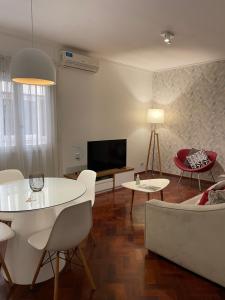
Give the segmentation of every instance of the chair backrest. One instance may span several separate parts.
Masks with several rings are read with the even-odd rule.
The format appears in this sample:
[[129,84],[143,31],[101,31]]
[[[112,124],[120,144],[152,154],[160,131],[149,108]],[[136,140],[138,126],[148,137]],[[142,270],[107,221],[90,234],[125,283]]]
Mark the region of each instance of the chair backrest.
[[184,162],[186,158],[186,157],[189,153],[191,149],[180,149],[177,153],[177,157],[178,157],[180,161]]
[[[8,170],[4,170],[0,171],[0,184],[2,184],[10,182],[19,180],[24,179],[24,177],[22,173],[19,170],[15,169],[6,169]],[[12,221],[13,219],[13,214],[11,213],[2,213],[1,211],[0,216],[0,220],[8,221]],[[7,199],[6,200],[7,202]]]
[[9,182],[18,180],[23,179],[24,179],[24,176],[23,175],[19,170],[15,169],[6,169],[8,170],[4,170],[0,171],[0,184],[3,184]]
[[91,170],[83,170],[79,175],[77,179],[77,180],[85,185],[87,189],[86,192],[83,197],[84,197],[88,200],[91,200],[92,202],[92,206],[94,205],[95,197],[95,190],[96,176],[96,172]]
[[[182,149],[177,152],[177,156],[180,160],[180,161],[184,162],[186,158],[186,157],[189,153],[191,149]],[[205,150],[208,156],[211,161],[215,161],[217,157],[217,153],[213,151],[209,151]]]
[[208,156],[211,161],[216,161],[217,155],[217,153],[213,151],[206,151]]
[[46,250],[53,250],[57,251],[68,250],[75,247],[80,244],[80,243],[89,233],[92,226],[92,208],[91,201],[85,201],[85,202],[71,206],[67,207],[61,211],[57,218],[53,227],[47,243]]

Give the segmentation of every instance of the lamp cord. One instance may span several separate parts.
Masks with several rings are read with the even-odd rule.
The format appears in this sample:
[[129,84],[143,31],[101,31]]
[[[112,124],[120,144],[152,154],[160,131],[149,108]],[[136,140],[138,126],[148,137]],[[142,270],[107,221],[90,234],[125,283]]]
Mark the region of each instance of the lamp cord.
[[31,11],[31,28],[32,42],[32,49],[34,46],[34,33],[33,18],[33,0],[31,0],[31,7],[30,5]]

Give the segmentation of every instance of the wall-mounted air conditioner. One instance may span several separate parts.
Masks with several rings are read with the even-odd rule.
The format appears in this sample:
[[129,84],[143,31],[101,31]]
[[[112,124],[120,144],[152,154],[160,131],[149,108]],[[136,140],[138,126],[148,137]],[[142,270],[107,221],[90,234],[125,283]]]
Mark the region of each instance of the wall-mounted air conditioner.
[[64,67],[74,68],[83,70],[91,72],[97,72],[99,68],[99,63],[98,59],[91,57],[86,56],[84,55],[78,54],[72,51],[62,51],[61,60],[61,65]]

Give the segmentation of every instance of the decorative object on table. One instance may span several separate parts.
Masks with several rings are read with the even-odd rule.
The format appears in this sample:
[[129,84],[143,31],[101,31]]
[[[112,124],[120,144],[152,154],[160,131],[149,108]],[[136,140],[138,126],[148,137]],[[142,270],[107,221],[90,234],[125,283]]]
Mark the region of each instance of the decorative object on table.
[[[147,158],[146,167],[146,171],[148,171],[148,167],[150,158],[151,148],[152,148],[152,160],[151,167],[152,175],[154,171],[154,165],[155,151],[156,143],[157,145],[158,159],[160,175],[162,175],[161,159],[160,152],[159,135],[157,131],[156,133],[156,125],[164,123],[164,110],[162,109],[149,109],[147,113],[147,122],[152,124],[152,127],[151,132],[149,145]],[[152,147],[152,143],[153,143],[153,147]]]
[[33,192],[39,192],[43,189],[44,185],[44,174],[40,174],[38,175],[29,175],[29,181],[30,187]]
[[33,4],[32,0],[31,1],[31,20],[32,42],[32,48],[25,48],[20,51],[12,58],[11,67],[11,77],[12,81],[17,83],[24,84],[41,85],[50,86],[56,84],[56,72],[55,67],[50,57],[46,53],[39,49],[34,48],[33,15]]
[[216,161],[217,155],[217,153],[213,151],[207,151],[203,152],[207,155],[209,161],[206,165],[202,164],[199,167],[193,168],[192,167],[187,165],[187,157],[192,149],[182,149],[178,151],[176,156],[174,157],[174,161],[177,167],[181,170],[181,174],[179,179],[178,184],[180,183],[184,172],[190,172],[191,174],[191,179],[193,173],[196,173],[198,177],[199,190],[201,191],[201,187],[200,174],[205,172],[210,171],[213,180],[215,183],[215,180],[212,172],[212,168],[214,165]]
[[140,185],[140,176],[141,175],[137,174],[136,179],[136,185]]

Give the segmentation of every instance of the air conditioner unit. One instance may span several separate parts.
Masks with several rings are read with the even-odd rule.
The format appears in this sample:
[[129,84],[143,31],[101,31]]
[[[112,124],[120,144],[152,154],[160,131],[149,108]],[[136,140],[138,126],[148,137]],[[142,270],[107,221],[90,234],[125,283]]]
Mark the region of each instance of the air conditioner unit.
[[86,56],[70,51],[62,51],[62,56],[61,60],[62,66],[67,67],[79,69],[92,72],[97,72],[99,68],[99,63],[98,59],[91,57]]

